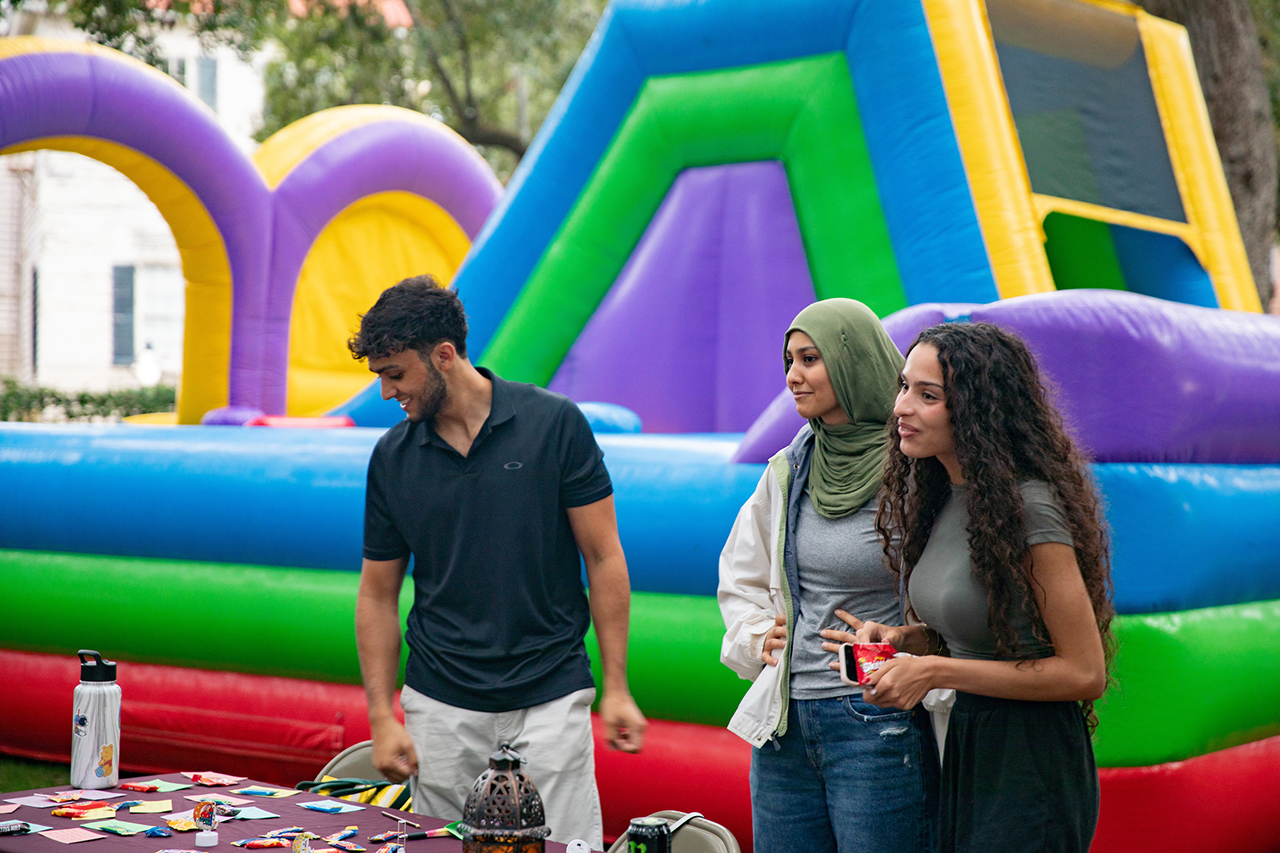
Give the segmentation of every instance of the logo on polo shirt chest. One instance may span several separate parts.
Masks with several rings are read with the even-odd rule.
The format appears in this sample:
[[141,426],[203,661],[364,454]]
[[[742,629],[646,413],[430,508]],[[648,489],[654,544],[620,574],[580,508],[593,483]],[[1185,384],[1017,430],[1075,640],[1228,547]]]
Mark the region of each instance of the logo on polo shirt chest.
[[503,467],[507,470],[515,470],[519,469],[523,467],[522,463],[517,461],[513,461],[506,463]]

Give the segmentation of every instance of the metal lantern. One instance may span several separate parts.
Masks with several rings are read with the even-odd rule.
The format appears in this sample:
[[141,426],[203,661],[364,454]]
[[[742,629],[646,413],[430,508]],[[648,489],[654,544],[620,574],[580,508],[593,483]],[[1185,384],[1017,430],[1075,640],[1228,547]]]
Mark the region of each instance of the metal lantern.
[[545,814],[541,797],[531,780],[519,768],[525,759],[505,742],[489,758],[489,768],[476,780],[465,802],[461,825],[464,853],[544,853],[546,837],[551,833],[545,822]]

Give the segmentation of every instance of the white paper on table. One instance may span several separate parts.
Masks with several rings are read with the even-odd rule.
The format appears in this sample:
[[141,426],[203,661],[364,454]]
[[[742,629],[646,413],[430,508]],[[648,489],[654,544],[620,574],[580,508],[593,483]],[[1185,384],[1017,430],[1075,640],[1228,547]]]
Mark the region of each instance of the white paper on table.
[[94,833],[81,827],[71,828],[72,829],[45,830],[40,833],[44,837],[66,844],[111,837],[105,834]]
[[310,810],[321,811],[326,811],[326,813],[345,813],[363,810],[366,807],[346,802],[320,800],[296,804],[307,809],[315,806],[336,807],[335,811],[329,812],[326,810],[311,808]]
[[5,802],[23,806],[29,806],[37,808],[51,809],[57,806],[46,798],[37,796],[25,796],[27,797],[9,798]]
[[184,799],[195,802],[208,801],[226,805],[235,806],[249,804],[254,800],[244,798],[234,797],[222,794],[207,793],[209,794],[203,794],[185,795]]
[[[103,790],[83,789],[81,795],[78,799],[87,801],[102,800],[108,800],[122,797],[126,794]],[[68,805],[78,801],[75,800],[56,803],[44,795],[34,795],[55,806]],[[53,792],[56,794],[66,792]]]
[[[148,780],[130,779],[125,781],[134,782],[140,785],[154,785],[158,787],[156,793],[170,793],[180,790],[189,789],[193,787],[193,783],[177,783],[157,778]],[[133,793],[141,793],[139,792],[130,792]]]
[[257,807],[247,807],[241,809],[233,819],[244,820],[277,818],[281,816]]
[[197,775],[218,781],[218,786],[234,784],[245,781],[247,781],[248,777],[240,776],[235,776],[208,771],[184,771],[180,774],[190,779]]

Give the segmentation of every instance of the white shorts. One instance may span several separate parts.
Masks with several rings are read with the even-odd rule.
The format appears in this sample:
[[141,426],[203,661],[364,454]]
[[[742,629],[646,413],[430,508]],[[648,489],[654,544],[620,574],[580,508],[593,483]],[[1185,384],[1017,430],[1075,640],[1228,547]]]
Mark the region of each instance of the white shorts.
[[417,753],[419,772],[412,795],[414,812],[452,820],[460,819],[465,800],[478,776],[488,767],[488,758],[504,740],[527,759],[522,767],[541,795],[552,840],[564,843],[579,838],[596,850],[603,849],[602,815],[594,771],[594,745],[589,711],[597,691],[590,687],[541,705],[507,712],[478,712],[455,707],[427,697],[406,685],[400,694],[407,729]]

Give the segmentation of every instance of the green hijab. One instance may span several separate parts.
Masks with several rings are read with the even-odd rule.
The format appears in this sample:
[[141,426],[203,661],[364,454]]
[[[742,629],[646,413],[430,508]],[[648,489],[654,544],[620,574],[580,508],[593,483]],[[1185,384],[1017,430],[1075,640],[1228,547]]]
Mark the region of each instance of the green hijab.
[[833,298],[813,303],[798,314],[784,337],[784,346],[793,331],[803,332],[815,342],[826,368],[838,403],[851,420],[850,424],[830,425],[819,419],[809,419],[816,440],[808,481],[809,494],[815,510],[826,518],[838,518],[853,512],[871,499],[880,487],[888,442],[887,427],[896,398],[898,377],[905,361],[875,314],[861,302],[845,298]]

